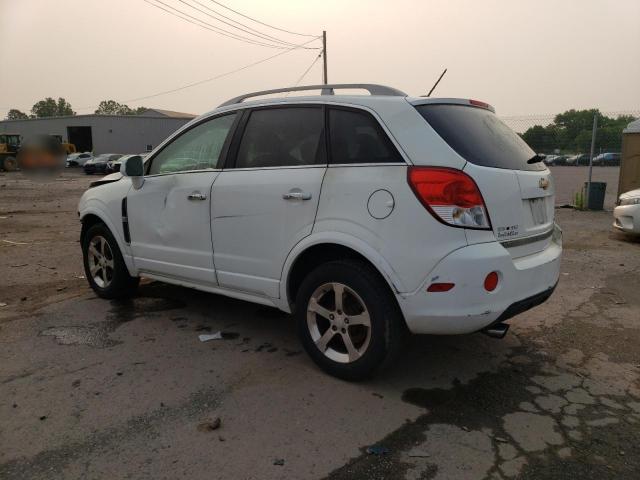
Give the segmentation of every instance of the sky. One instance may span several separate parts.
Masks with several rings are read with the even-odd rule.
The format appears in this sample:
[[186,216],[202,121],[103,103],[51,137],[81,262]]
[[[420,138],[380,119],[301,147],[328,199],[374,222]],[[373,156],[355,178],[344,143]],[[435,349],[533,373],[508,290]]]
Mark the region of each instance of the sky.
[[[449,70],[432,96],[474,98],[491,103],[502,116],[554,114],[573,108],[598,108],[605,112],[640,111],[640,0],[218,0],[222,4],[265,23],[294,32],[317,35],[327,30],[328,80],[334,83],[384,83],[416,96],[426,94],[445,67]],[[139,101],[127,101],[201,81],[284,52],[226,37],[184,21],[140,0],[0,0],[0,119],[13,107],[28,113],[35,102],[47,96],[66,98],[78,114],[93,112],[100,100],[113,99],[134,107],[143,106],[200,114],[211,110],[227,99],[247,92],[293,85],[313,62],[320,50],[296,49],[242,71],[180,91]],[[249,36],[188,7],[187,2],[206,12],[208,7],[270,36],[295,44],[313,39],[278,31],[239,16],[210,0],[148,0],[166,4],[225,29]],[[322,60],[316,61],[300,84],[321,83]],[[314,39],[308,46],[321,47],[321,42]]]

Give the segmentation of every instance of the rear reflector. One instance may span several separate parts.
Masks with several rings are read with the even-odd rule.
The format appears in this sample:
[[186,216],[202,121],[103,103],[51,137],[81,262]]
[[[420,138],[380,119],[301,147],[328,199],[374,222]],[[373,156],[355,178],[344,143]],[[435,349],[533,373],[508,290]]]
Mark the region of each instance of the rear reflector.
[[441,167],[417,167],[413,166],[408,168],[408,182],[418,199],[436,219],[448,225],[466,228],[490,230],[491,226],[483,198],[474,180],[468,175],[460,170]]
[[498,273],[494,271],[494,272],[489,273],[486,277],[484,281],[484,286],[485,290],[491,292],[495,290],[498,284],[499,278],[499,277]]
[[427,292],[445,292],[450,290],[456,285],[453,283],[433,283],[427,288]]

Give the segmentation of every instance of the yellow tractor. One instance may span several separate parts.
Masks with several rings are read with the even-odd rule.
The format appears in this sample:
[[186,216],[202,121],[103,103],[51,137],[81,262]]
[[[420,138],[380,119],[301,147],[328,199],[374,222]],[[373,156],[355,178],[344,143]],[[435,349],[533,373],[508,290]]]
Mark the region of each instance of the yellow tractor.
[[20,134],[4,133],[0,133],[0,170],[11,171],[15,171],[17,168],[17,154],[20,147]]
[[60,142],[66,154],[68,155],[72,153],[76,153],[77,152],[75,144],[68,143],[64,143],[61,135],[52,134],[53,137],[57,138]]

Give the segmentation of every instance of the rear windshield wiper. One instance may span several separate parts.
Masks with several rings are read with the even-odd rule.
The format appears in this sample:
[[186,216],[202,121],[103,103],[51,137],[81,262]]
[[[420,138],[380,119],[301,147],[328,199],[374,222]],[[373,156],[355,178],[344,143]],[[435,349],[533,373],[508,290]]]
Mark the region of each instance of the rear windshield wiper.
[[527,161],[528,164],[532,164],[537,163],[543,161],[546,157],[546,155],[538,154],[535,155]]

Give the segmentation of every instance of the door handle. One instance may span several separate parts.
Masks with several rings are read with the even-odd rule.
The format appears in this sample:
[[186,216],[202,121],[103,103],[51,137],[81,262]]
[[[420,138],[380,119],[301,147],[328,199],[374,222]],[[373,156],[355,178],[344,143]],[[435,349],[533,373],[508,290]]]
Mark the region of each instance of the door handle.
[[301,200],[309,200],[313,197],[310,193],[306,193],[299,191],[292,191],[287,193],[283,194],[283,199],[288,200],[298,199]]
[[207,199],[207,196],[208,195],[197,192],[195,192],[188,195],[188,197],[189,200],[198,200],[202,201]]

